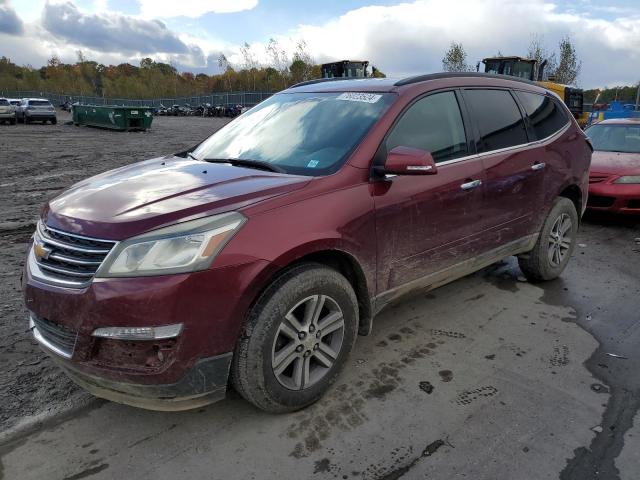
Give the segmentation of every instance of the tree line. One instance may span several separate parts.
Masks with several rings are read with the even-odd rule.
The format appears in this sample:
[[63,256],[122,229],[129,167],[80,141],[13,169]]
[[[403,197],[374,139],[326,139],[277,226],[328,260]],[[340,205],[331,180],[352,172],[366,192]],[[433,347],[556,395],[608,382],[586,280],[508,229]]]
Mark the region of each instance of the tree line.
[[[220,54],[217,64],[221,73],[209,75],[203,73],[179,72],[174,65],[156,61],[151,58],[143,58],[138,66],[127,63],[116,65],[106,65],[87,59],[81,51],[77,51],[77,62],[64,64],[56,55],[50,58],[44,67],[18,66],[6,57],[0,57],[0,91],[18,91],[31,90],[73,95],[99,96],[121,98],[165,98],[204,95],[214,92],[249,91],[278,91],[299,82],[321,77],[321,66],[314,61],[303,40],[298,42],[291,58],[275,39],[270,39],[264,52],[269,62],[265,66],[257,60],[256,53],[246,41],[240,49],[242,61],[235,64],[231,63],[224,54]],[[374,67],[373,76],[385,76]]]

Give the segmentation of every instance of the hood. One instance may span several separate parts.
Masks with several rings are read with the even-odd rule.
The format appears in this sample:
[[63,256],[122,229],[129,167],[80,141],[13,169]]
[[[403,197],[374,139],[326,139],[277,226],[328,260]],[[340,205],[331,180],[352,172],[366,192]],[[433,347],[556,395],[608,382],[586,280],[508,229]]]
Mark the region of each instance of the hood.
[[310,181],[309,177],[282,174],[223,164],[215,164],[177,157],[164,157],[137,163],[104,173],[80,182],[50,201],[45,207],[43,216],[49,226],[80,235],[107,239],[120,240],[157,228],[194,218],[240,209],[254,203],[302,188]]
[[594,151],[592,155],[592,159],[590,172],[614,175],[640,175],[640,153],[624,153],[604,151]]

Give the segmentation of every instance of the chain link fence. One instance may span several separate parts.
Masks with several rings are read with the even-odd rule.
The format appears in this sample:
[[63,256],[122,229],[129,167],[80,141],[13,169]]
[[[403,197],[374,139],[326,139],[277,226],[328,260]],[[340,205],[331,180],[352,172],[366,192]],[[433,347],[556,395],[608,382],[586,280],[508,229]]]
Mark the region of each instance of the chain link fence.
[[68,101],[72,103],[77,102],[88,105],[116,105],[158,107],[162,106],[169,107],[176,105],[183,106],[187,104],[194,106],[208,103],[215,106],[220,105],[227,107],[238,105],[251,107],[274,94],[270,92],[216,92],[206,95],[184,97],[144,99],[133,99],[101,97],[95,96],[61,94],[48,92],[28,91],[6,91],[0,90],[0,97],[13,98],[46,98],[56,107]]

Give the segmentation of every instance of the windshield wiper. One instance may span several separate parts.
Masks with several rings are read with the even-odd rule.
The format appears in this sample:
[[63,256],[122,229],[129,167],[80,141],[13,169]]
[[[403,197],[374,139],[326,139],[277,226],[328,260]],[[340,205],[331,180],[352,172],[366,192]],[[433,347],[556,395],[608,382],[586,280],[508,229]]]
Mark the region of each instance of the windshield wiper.
[[186,155],[192,159],[198,161],[200,161],[200,159],[199,159],[192,154],[192,152],[186,152]]
[[286,173],[286,171],[280,167],[267,162],[255,160],[241,159],[216,159],[218,158],[210,159],[208,158],[203,160],[210,163],[228,163],[234,166],[237,166],[269,171],[279,173]]

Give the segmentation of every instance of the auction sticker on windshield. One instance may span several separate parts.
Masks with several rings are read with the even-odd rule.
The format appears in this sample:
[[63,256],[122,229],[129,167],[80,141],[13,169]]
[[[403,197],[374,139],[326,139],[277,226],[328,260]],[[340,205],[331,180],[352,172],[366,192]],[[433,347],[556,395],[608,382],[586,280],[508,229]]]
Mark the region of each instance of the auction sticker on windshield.
[[345,92],[338,96],[337,99],[342,100],[362,102],[369,103],[375,103],[383,96],[379,94],[374,94],[358,92]]

